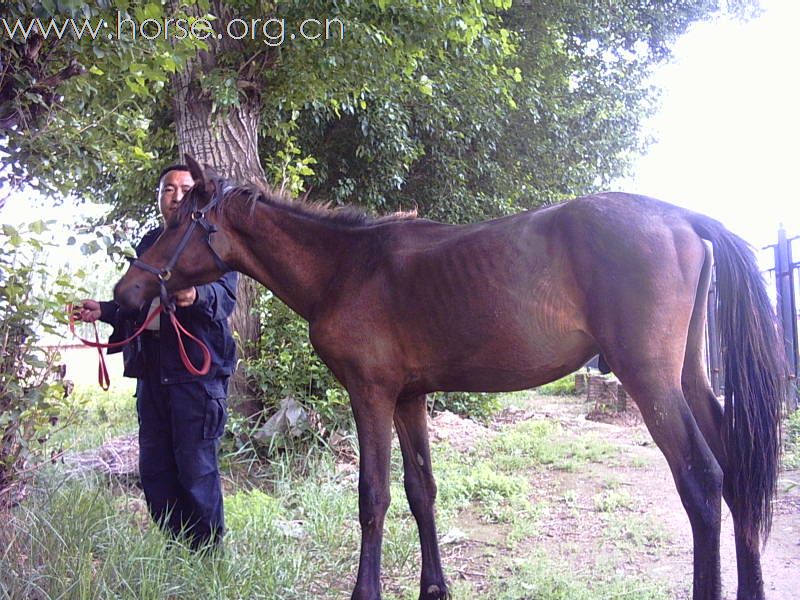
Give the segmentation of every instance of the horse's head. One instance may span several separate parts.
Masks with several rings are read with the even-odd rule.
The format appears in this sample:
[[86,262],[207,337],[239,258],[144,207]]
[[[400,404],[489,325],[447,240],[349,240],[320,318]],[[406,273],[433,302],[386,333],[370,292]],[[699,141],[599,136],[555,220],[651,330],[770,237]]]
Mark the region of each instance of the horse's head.
[[178,209],[169,217],[159,238],[139,259],[135,260],[114,287],[114,298],[122,307],[139,308],[160,294],[164,303],[172,292],[212,281],[231,269],[225,264],[230,248],[220,215],[221,211],[215,210],[222,199],[225,185],[224,179],[215,174],[211,169],[203,169],[191,156],[185,155],[194,183],[192,189],[187,193]]

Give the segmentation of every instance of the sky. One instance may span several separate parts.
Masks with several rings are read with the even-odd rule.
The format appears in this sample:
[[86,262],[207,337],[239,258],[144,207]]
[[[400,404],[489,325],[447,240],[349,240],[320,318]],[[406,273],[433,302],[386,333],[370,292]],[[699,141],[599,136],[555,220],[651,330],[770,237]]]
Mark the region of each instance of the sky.
[[[800,220],[797,207],[800,197],[796,182],[800,161],[800,55],[796,33],[800,17],[800,0],[761,0],[765,10],[759,18],[746,22],[723,18],[694,25],[674,46],[674,60],[656,71],[652,82],[663,89],[659,112],[645,124],[645,132],[657,139],[645,156],[637,160],[631,176],[614,184],[615,189],[645,194],[713,216],[758,248],[774,242],[779,224],[783,222],[790,237],[800,235]],[[45,217],[62,219],[75,209],[33,209],[25,197],[10,198],[0,213],[0,222],[13,224]]]
[[632,176],[616,184],[619,189],[650,195],[713,216],[758,248],[775,242],[779,225],[783,223],[790,237],[800,235],[800,191],[797,184],[800,165],[800,44],[797,37],[797,27],[800,22],[800,0],[761,0],[765,10],[761,16],[747,23],[723,18],[709,22],[696,24],[674,45],[674,60],[657,71],[652,82],[663,88],[660,110],[645,126],[645,130],[658,140],[635,165]]

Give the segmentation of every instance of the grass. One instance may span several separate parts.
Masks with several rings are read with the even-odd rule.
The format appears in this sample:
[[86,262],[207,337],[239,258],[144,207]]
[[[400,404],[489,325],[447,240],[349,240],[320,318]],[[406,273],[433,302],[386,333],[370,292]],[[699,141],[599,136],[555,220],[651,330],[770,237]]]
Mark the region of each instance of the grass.
[[543,554],[535,554],[522,560],[511,561],[510,574],[500,579],[500,585],[491,597],[506,600],[526,600],[530,599],[555,600],[596,600],[600,598],[606,599],[643,600],[668,600],[673,597],[664,586],[654,582],[646,581],[636,576],[623,577],[613,572],[610,568],[600,569],[593,565],[584,571],[576,571],[564,568]]
[[606,513],[615,512],[621,509],[630,509],[633,505],[633,501],[629,493],[624,490],[606,490],[593,496],[594,507],[596,511]]
[[[313,478],[294,486],[292,494],[279,497],[257,489],[237,491],[226,496],[226,516],[229,526],[223,556],[197,556],[178,544],[169,544],[143,514],[120,511],[119,490],[111,489],[100,480],[91,478],[65,483],[36,496],[11,513],[12,526],[1,533],[0,547],[6,548],[0,556],[0,598],[126,598],[137,599],[188,598],[297,598],[318,597],[314,586],[335,576],[345,570],[352,568],[357,547],[356,492],[340,482],[325,462],[310,467]],[[288,481],[278,481],[278,489],[288,487]],[[137,495],[139,490],[126,490],[128,495]],[[313,564],[314,579],[307,576]],[[342,547],[350,549],[349,555],[340,551]]]
[[124,383],[117,383],[107,392],[100,390],[97,385],[76,385],[69,398],[71,413],[69,420],[74,424],[56,432],[47,443],[53,449],[82,450],[96,447],[111,438],[136,431],[137,424],[134,392],[136,387],[127,379]]
[[604,538],[619,551],[629,554],[633,552],[645,552],[649,554],[654,554],[663,550],[669,541],[668,535],[662,526],[646,515],[631,514],[630,512],[618,513],[606,515],[605,522]]
[[[240,598],[348,598],[357,568],[360,533],[358,521],[357,478],[352,468],[342,468],[328,452],[287,451],[268,460],[255,458],[240,449],[223,456],[227,533],[223,555],[195,555],[179,544],[169,543],[151,524],[139,489],[93,477],[64,482],[52,468],[40,478],[38,492],[5,516],[9,526],[0,529],[0,599],[91,598],[149,599]],[[592,556],[586,558],[586,571],[575,570],[549,555],[541,541],[541,518],[556,505],[579,501],[568,491],[549,496],[541,485],[550,473],[583,473],[599,463],[619,461],[620,450],[594,436],[572,433],[549,421],[526,421],[512,426],[468,452],[457,451],[443,443],[433,446],[433,458],[439,491],[437,510],[440,535],[477,524],[492,538],[483,545],[459,542],[443,546],[446,574],[453,582],[453,596],[468,600],[488,597],[511,600],[538,599],[626,598],[632,600],[653,600],[670,597],[664,585],[621,574]],[[415,599],[418,593],[419,545],[415,523],[405,501],[399,452],[395,447],[392,458],[391,489],[393,501],[386,520],[383,553],[384,598],[391,600]],[[620,550],[657,544],[660,536],[644,523],[635,524],[629,518],[634,501],[614,479],[603,482],[596,498],[581,501],[591,505],[619,541]],[[78,447],[105,440],[111,433],[136,429],[132,399],[108,396],[86,409],[87,426],[63,438]],[[472,569],[483,575],[459,579],[457,568]]]
[[541,420],[525,421],[510,429],[497,438],[490,448],[490,453],[501,467],[510,470],[539,466],[548,466],[555,469],[567,471],[574,471],[587,464],[612,459],[618,455],[618,450],[610,444],[590,434],[578,436],[568,436],[557,422]]

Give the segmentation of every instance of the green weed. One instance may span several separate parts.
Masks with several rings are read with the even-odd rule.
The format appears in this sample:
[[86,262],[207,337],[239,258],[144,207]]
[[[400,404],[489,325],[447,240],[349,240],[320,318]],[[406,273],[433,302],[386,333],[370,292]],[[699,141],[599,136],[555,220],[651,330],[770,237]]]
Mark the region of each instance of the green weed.
[[565,569],[564,565],[556,563],[541,554],[537,553],[532,556],[512,561],[510,567],[511,571],[510,575],[493,577],[496,587],[483,596],[465,594],[464,598],[492,597],[507,600],[596,600],[600,598],[632,600],[668,600],[673,597],[662,583],[644,581],[637,577],[622,577],[608,570],[598,569],[595,564],[585,571]]
[[528,500],[529,485],[526,479],[518,475],[508,475],[501,472],[488,462],[481,462],[474,464],[459,463],[453,460],[439,464],[439,485],[438,502],[441,511],[452,512],[464,509],[472,505],[477,505],[483,518],[492,522],[510,522],[523,513],[530,511],[531,507]]
[[788,469],[800,469],[800,408],[791,413],[786,419],[784,425],[785,437],[785,441],[783,461],[784,467]]
[[651,554],[661,551],[669,541],[669,537],[663,527],[648,516],[627,513],[623,514],[608,515],[605,521],[606,525],[604,536],[613,546],[620,550],[628,553],[636,551],[645,551]]
[[594,508],[599,512],[615,512],[619,510],[628,510],[633,507],[634,502],[630,495],[626,490],[612,489],[607,489],[598,494],[593,497]]
[[575,395],[575,377],[573,373],[560,379],[536,388],[536,392],[543,395],[564,396]]
[[567,437],[558,423],[550,421],[527,421],[515,426],[497,437],[489,446],[491,454],[498,465],[504,469],[512,471],[537,465],[545,465],[559,470],[574,471],[587,463],[602,462],[618,455],[619,449],[593,435],[585,435],[577,437]]
[[95,448],[111,438],[133,432],[137,429],[136,402],[134,396],[135,387],[126,381],[125,384],[116,385],[106,392],[95,385],[77,385],[68,399],[71,409],[76,415],[75,424],[54,433],[48,443],[49,447],[54,450],[64,449],[74,451]]

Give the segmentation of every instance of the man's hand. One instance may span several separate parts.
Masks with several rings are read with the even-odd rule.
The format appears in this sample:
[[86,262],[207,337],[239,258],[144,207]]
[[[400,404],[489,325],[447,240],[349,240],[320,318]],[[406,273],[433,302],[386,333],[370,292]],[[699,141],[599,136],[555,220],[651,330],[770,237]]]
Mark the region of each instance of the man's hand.
[[176,306],[181,307],[191,306],[195,301],[197,297],[197,292],[195,287],[191,287],[183,290],[176,291],[173,296],[174,297]]
[[87,299],[82,301],[80,305],[75,306],[74,311],[75,317],[84,322],[94,322],[100,318],[101,314],[100,304],[96,300]]

